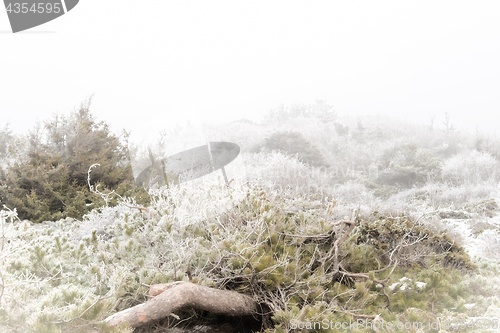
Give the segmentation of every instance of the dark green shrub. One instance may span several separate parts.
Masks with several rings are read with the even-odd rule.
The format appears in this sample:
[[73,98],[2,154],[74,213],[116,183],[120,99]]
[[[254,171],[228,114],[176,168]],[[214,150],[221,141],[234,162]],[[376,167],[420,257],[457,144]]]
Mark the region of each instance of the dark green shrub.
[[86,101],[77,112],[72,112],[67,118],[56,115],[53,120],[44,124],[45,136],[40,126],[34,129],[28,136],[29,148],[26,156],[21,156],[18,161],[8,166],[6,171],[1,174],[0,201],[9,207],[15,207],[20,218],[39,222],[45,220],[55,220],[66,217],[70,217],[79,219],[90,210],[106,204],[103,199],[89,190],[87,179],[89,167],[96,163],[100,164],[99,168],[94,168],[91,175],[92,184],[102,184],[99,189],[117,189],[118,194],[131,196],[137,193],[142,193],[142,200],[146,199],[144,190],[135,187],[125,147],[120,144],[119,138],[110,132],[108,125],[103,122],[96,122],[90,112],[90,101]]
[[[422,240],[409,247],[405,248],[401,253],[401,257],[400,261],[402,266],[411,267],[417,264],[426,268],[429,256],[435,256],[436,260],[440,262],[442,266],[455,268],[467,271],[473,271],[478,268],[471,260],[464,248],[454,242],[445,234],[437,234],[428,229],[414,223],[408,217],[390,217],[384,216],[377,212],[374,212],[369,220],[361,221],[358,227],[358,232],[356,236],[356,245],[368,244],[374,246],[377,254],[378,252],[382,260],[388,263],[388,258],[389,250],[395,248],[404,236],[414,241],[422,237]],[[366,255],[358,258],[367,257]]]

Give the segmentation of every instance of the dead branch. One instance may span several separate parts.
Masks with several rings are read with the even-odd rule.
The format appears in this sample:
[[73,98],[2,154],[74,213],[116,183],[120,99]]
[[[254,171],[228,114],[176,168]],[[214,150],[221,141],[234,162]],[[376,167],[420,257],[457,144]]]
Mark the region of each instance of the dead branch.
[[89,188],[90,191],[98,195],[105,201],[107,207],[108,204],[111,200],[111,196],[114,195],[118,196],[123,202],[123,198],[118,194],[114,191],[114,190],[108,193],[104,193],[98,190],[98,188],[100,184],[95,185],[95,186],[91,185],[90,180],[90,174],[93,168],[101,165],[97,163],[95,163],[89,167],[87,175],[87,181]]
[[357,314],[352,312],[340,310],[337,310],[343,313],[351,316],[355,318],[371,319],[373,320],[379,315],[371,315]]
[[[340,229],[338,233],[339,235],[337,239],[334,243],[334,244],[333,248],[329,251],[327,258],[332,256],[331,255],[332,250],[334,251],[333,256],[334,264],[333,262],[334,268],[333,274],[334,279],[338,274],[340,271],[340,263],[338,259],[339,252],[339,248],[344,241],[346,240],[350,233],[354,228],[356,223],[356,219],[353,220],[355,221],[350,221],[344,220],[339,222],[340,224]],[[344,225],[348,225],[347,229],[346,229],[342,235],[341,234]]]
[[111,326],[117,326],[125,322],[135,328],[166,317],[171,315],[175,312],[187,308],[208,311],[208,312],[230,316],[237,316],[242,317],[255,315],[258,311],[258,305],[251,297],[233,291],[221,290],[207,287],[187,282],[182,281],[168,284],[153,286],[150,291],[150,296],[159,295],[144,303],[117,313],[105,319],[106,323]]
[[149,218],[152,219],[154,218],[154,211],[141,206],[131,206],[127,204],[124,202],[122,202],[123,205],[131,209],[138,209],[141,213],[142,218],[144,218],[143,213],[144,212],[149,213]]

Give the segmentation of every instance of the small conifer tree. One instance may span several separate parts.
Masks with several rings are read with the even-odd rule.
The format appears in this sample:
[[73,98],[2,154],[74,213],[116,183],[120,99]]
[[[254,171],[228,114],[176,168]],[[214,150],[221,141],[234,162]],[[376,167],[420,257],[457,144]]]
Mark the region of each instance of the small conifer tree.
[[92,164],[99,163],[100,167],[95,169],[92,174],[92,182],[117,190],[119,195],[130,195],[139,190],[135,187],[126,148],[120,142],[120,138],[111,133],[108,124],[96,121],[90,111],[90,98],[67,117],[55,115],[53,119],[34,128],[28,135],[28,153],[9,166],[1,176],[0,199],[2,203],[12,207],[16,207],[20,218],[39,222],[45,220],[55,220],[66,217],[80,218],[91,209],[101,206],[105,203],[99,196],[89,191],[87,183],[87,171]]

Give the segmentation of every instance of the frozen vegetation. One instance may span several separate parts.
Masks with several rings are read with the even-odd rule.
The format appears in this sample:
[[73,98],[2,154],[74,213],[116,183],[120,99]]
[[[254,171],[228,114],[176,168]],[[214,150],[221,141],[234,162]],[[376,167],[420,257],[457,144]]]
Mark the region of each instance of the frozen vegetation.
[[[170,332],[215,326],[228,331],[307,332],[368,332],[367,327],[339,327],[342,323],[359,320],[384,326],[379,332],[495,332],[500,320],[500,258],[499,175],[500,139],[478,132],[471,135],[454,128],[448,121],[418,125],[377,117],[354,118],[340,117],[324,102],[276,109],[261,124],[243,120],[230,124],[207,126],[205,135],[208,141],[231,141],[243,148],[240,156],[226,169],[231,182],[227,186],[219,172],[187,183],[160,188],[153,186],[145,191],[134,187],[124,156],[139,164],[148,159],[146,149],[109,133],[105,124],[95,122],[88,111],[78,115],[88,120],[87,127],[72,133],[72,120],[79,113],[48,123],[44,133],[33,130],[27,138],[13,136],[5,127],[1,134],[0,151],[1,248],[0,263],[0,332]],[[187,308],[145,327],[106,327],[102,320],[115,313],[147,301],[149,286],[183,280],[212,288],[232,290],[251,297],[261,309],[252,319],[233,318]],[[187,125],[163,134],[151,151],[157,156],[178,148],[179,142],[189,143],[193,129]],[[95,163],[101,163],[89,175],[88,168]],[[64,141],[57,141],[59,132],[65,132]],[[439,330],[430,324],[440,322]]]

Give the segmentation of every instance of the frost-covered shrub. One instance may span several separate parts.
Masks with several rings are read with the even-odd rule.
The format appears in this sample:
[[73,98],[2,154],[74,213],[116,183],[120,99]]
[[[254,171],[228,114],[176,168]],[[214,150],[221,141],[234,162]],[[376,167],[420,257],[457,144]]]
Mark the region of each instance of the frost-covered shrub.
[[487,229],[489,230],[485,230],[478,236],[477,241],[480,246],[481,255],[488,258],[495,260],[500,260],[500,234],[499,230],[491,229]]
[[488,181],[493,182],[497,181],[500,174],[498,173],[499,163],[493,156],[485,152],[479,152],[476,150],[461,152],[444,161],[442,168],[442,179],[453,184],[466,184],[471,183],[475,184],[479,182]]
[[397,143],[392,147],[385,150],[378,159],[378,164],[379,168],[376,182],[382,185],[387,185],[401,187],[411,187],[417,184],[423,184],[427,181],[436,177],[439,173],[440,164],[438,158],[430,151],[426,149],[420,148],[414,143],[401,142],[403,143]]
[[332,194],[337,198],[343,202],[348,203],[352,205],[367,204],[372,203],[375,199],[372,192],[366,188],[366,186],[362,184],[354,182],[346,182],[346,183],[335,186],[334,190],[332,190]]
[[241,191],[226,187],[223,181],[215,179],[201,179],[185,183],[183,183],[178,186],[164,187],[157,189],[150,190],[150,194],[153,204],[154,209],[159,216],[170,216],[175,217],[175,221],[181,225],[195,224],[214,217],[222,211],[229,209],[234,201],[239,199],[243,195]]
[[456,209],[467,208],[468,210],[472,209],[471,205],[484,200],[490,199],[496,194],[497,188],[495,183],[483,183],[472,184],[452,185],[439,183],[429,184],[420,188],[417,192],[416,198],[434,208],[443,207],[450,207]]
[[245,155],[247,174],[248,180],[257,183],[270,189],[285,189],[291,191],[290,194],[298,195],[321,194],[327,195],[333,185],[336,174],[335,171],[326,167],[314,167],[308,166],[300,161],[295,157],[289,156],[280,152],[272,152],[270,153],[257,153]]
[[270,151],[277,151],[282,152],[290,156],[295,156],[302,162],[309,165],[318,166],[325,166],[326,164],[323,156],[317,147],[304,138],[304,137],[300,132],[291,131],[287,132],[281,132],[275,133],[265,140],[263,148]]

